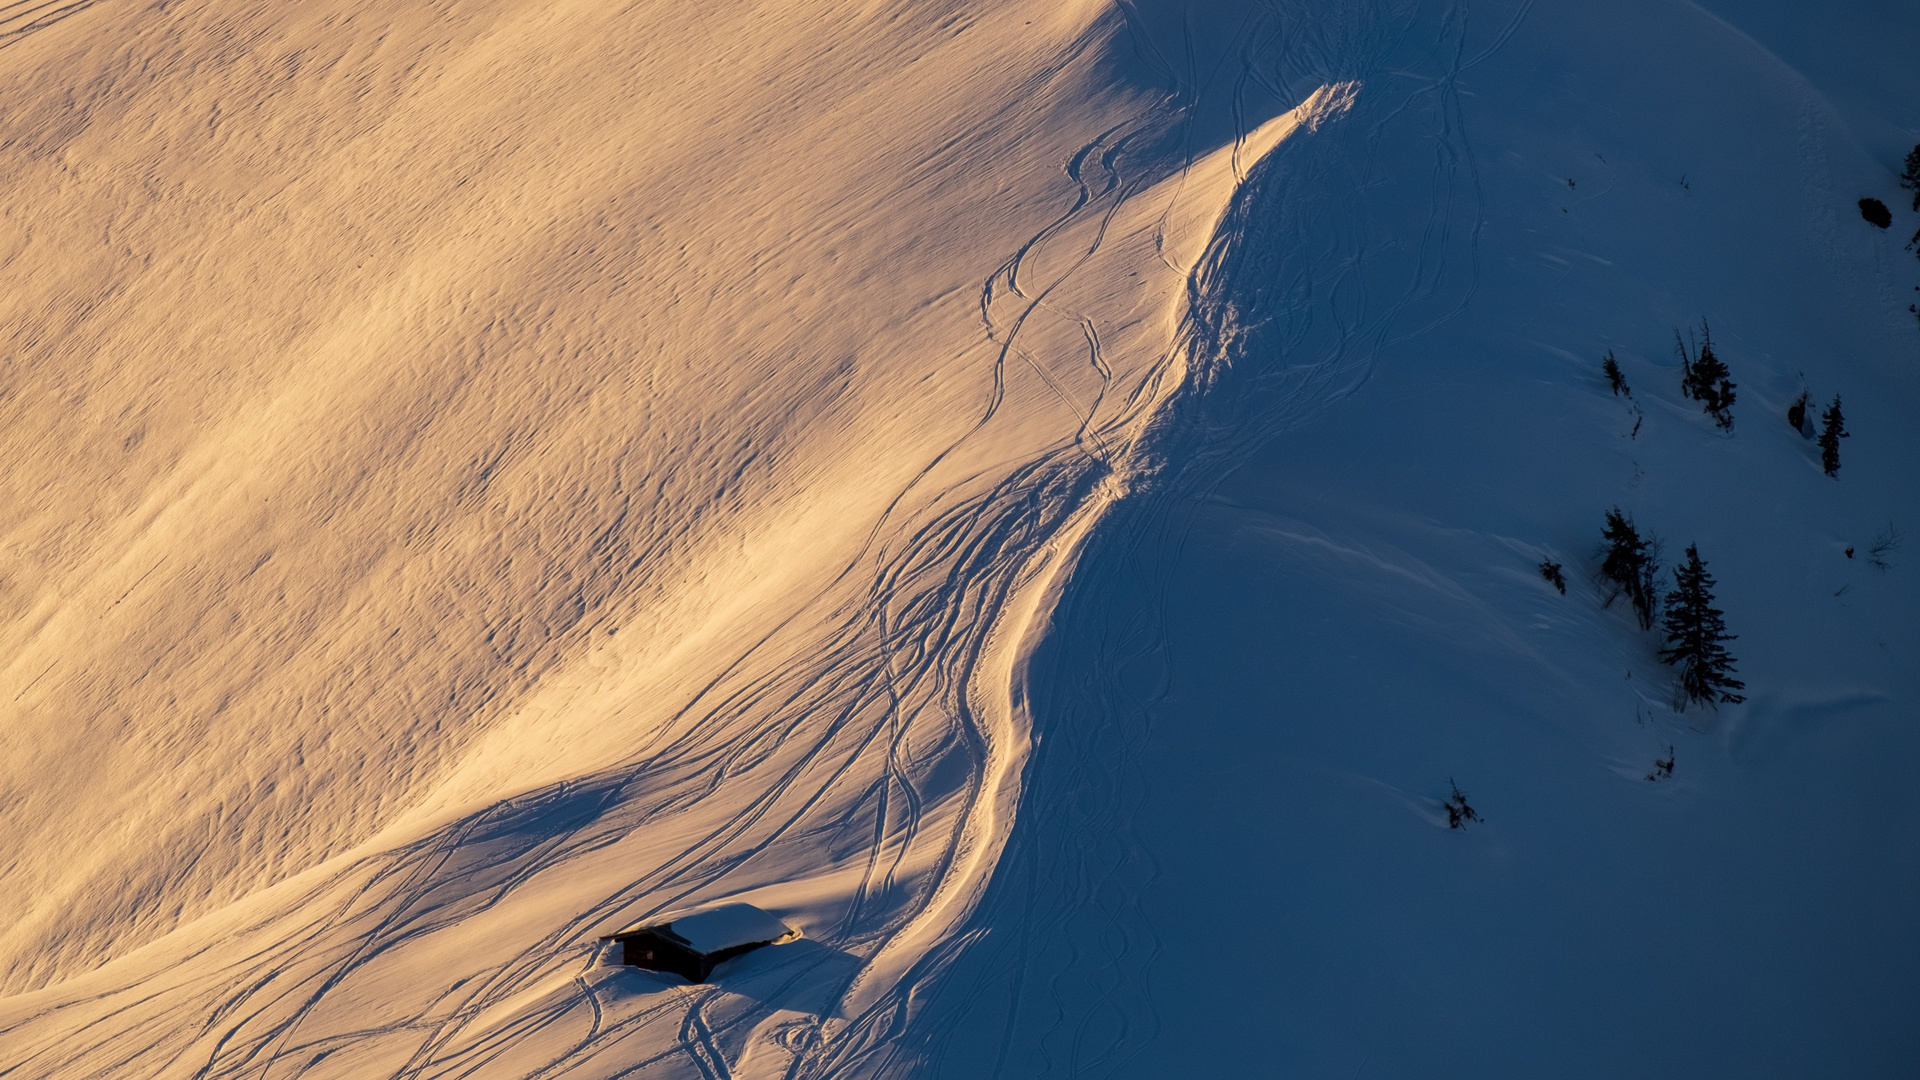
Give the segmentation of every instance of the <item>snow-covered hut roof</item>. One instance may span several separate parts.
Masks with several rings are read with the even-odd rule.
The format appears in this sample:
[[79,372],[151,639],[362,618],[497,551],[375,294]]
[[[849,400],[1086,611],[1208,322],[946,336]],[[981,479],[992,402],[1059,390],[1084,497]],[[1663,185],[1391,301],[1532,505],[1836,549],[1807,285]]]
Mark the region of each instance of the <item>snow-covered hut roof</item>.
[[664,930],[685,942],[693,951],[705,955],[740,946],[775,942],[796,934],[794,930],[772,914],[747,903],[732,903],[700,911],[675,915],[633,926],[608,936],[619,938],[645,930]]

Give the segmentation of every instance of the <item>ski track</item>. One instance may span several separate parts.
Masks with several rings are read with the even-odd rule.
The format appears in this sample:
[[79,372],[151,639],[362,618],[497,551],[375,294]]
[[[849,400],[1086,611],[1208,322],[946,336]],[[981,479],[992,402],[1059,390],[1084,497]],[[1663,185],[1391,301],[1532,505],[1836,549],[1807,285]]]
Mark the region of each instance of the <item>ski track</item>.
[[[304,1076],[361,1043],[398,1041],[414,1047],[394,1076],[420,1080],[481,1075],[500,1064],[526,1032],[565,1022],[584,1002],[587,1033],[527,1076],[557,1076],[592,1064],[638,1035],[667,1050],[625,1063],[627,1072],[677,1064],[719,1080],[777,1009],[696,986],[609,1013],[594,983],[576,975],[572,993],[486,1033],[474,1021],[545,978],[594,959],[593,933],[709,894],[784,838],[825,828],[860,827],[866,850],[854,899],[824,938],[861,961],[877,957],[926,910],[962,854],[961,824],[928,836],[919,776],[952,753],[970,763],[964,804],[977,803],[990,756],[1008,752],[967,699],[996,618],[1036,557],[1116,466],[1116,440],[1137,417],[1174,354],[1116,405],[1097,322],[1054,298],[1099,251],[1117,214],[1148,182],[1123,166],[1142,129],[1107,129],[1065,163],[1073,201],[982,282],[978,315],[994,347],[988,396],[971,431],[902,489],[846,576],[876,566],[862,605],[842,619],[809,665],[728,687],[750,650],[675,719],[676,736],[616,767],[502,802],[394,849],[360,857],[303,886],[235,935],[251,944],[216,969],[181,958],[155,979],[25,1014],[0,1031],[0,1041],[27,1054],[0,1064],[0,1077],[156,1074],[179,1062],[197,1079]],[[1369,97],[1336,145],[1367,161],[1393,121],[1420,104],[1436,118],[1429,215],[1407,283],[1385,304],[1373,302],[1357,237],[1312,235],[1312,220],[1343,220],[1310,200],[1286,202],[1263,190],[1279,166],[1241,165],[1250,86],[1287,101],[1290,86],[1367,71],[1407,30],[1374,25],[1376,8],[1344,4],[1342,21],[1276,2],[1249,12],[1221,62],[1240,65],[1228,95],[1235,126],[1235,174],[1248,182],[1193,275],[1181,342],[1192,368],[1155,425],[1162,480],[1099,532],[1071,602],[1117,633],[1087,644],[1072,717],[1055,717],[1029,767],[1045,797],[1022,800],[1015,836],[974,923],[1014,922],[1012,939],[973,945],[990,972],[948,1000],[942,978],[975,940],[963,930],[932,949],[861,1013],[786,1037],[789,1078],[892,1073],[942,1055],[973,1008],[1010,985],[1009,1033],[1034,999],[1052,1018],[1035,1039],[1051,1073],[1106,1069],[1159,1032],[1142,980],[1164,947],[1136,906],[1155,869],[1113,840],[1083,851],[1042,851],[1031,836],[1125,837],[1139,802],[1147,710],[1112,721],[1118,670],[1147,663],[1164,683],[1168,643],[1156,610],[1109,610],[1097,582],[1109,559],[1131,568],[1141,548],[1179,548],[1190,525],[1182,511],[1266,438],[1359,386],[1371,355],[1396,332],[1411,336],[1457,312],[1471,292],[1471,225],[1464,290],[1451,281],[1462,178],[1474,169],[1451,80],[1506,38],[1467,60],[1465,32],[1453,32],[1450,67],[1392,107]],[[482,975],[452,987],[424,1010],[376,1028],[304,1038],[303,1026],[347,980],[399,949],[499,905],[520,888],[666,818],[694,814],[714,794],[758,791],[745,807]],[[1076,419],[1072,438],[974,495],[932,497],[912,520],[901,520],[933,470],[994,420],[1013,360],[1028,366]],[[1029,324],[1045,316],[1077,325],[1099,389],[1083,402],[1026,341]],[[91,5],[87,2],[0,7],[0,48]],[[1071,1015],[1086,996],[1063,981],[1089,970],[1110,981],[1091,997],[1115,1024],[1096,1038],[1094,1011]],[[1230,339],[1250,310],[1278,370],[1261,370]],[[1190,111],[1219,73],[1203,75],[1188,33],[1181,81]],[[1036,987],[1032,955],[1045,940],[1065,941],[1067,957]],[[1271,273],[1281,304],[1238,296],[1235,283]],[[84,1007],[93,1019],[40,1037],[55,1013]],[[827,967],[818,958],[785,961],[790,986]],[[1092,233],[1055,267],[1049,252],[1086,225]],[[850,792],[857,762],[882,758],[877,778]],[[1406,328],[1409,313],[1446,292],[1458,298]],[[1144,35],[1132,35],[1149,66],[1175,72]],[[1249,252],[1251,229],[1297,241]],[[903,880],[911,854],[931,845],[931,867]],[[1020,1074],[1006,1041],[993,1075]],[[843,1000],[863,977],[858,966],[833,995]],[[1067,918],[1091,918],[1095,933],[1076,933]],[[1170,588],[1164,561],[1152,593]]]
[[16,44],[27,36],[56,24],[97,4],[100,0],[20,0],[15,3],[0,5],[0,49]]
[[[920,794],[905,756],[916,732],[921,755],[962,748],[974,763],[966,802],[978,800],[983,765],[1001,734],[983,729],[965,695],[995,619],[1032,555],[1052,538],[1106,468],[1100,397],[1081,406],[1021,343],[1021,331],[1054,291],[1093,255],[1127,192],[1116,164],[1126,144],[1110,132],[1083,149],[1066,168],[1079,190],[1075,203],[1013,255],[982,288],[982,319],[997,347],[990,398],[968,439],[987,428],[1003,397],[1007,362],[1018,355],[1078,416],[1078,435],[1058,453],[1019,467],[985,493],[938,510],[891,542],[875,527],[871,555],[882,567],[858,612],[839,628],[808,670],[771,676],[688,708],[704,715],[685,737],[625,766],[501,803],[410,844],[356,861],[276,910],[332,910],[288,934],[265,922],[248,928],[264,944],[220,968],[166,987],[166,976],[94,998],[102,1014],[0,1069],[0,1076],[110,1074],[192,1060],[194,1078],[303,1076],[341,1049],[363,1041],[400,1038],[417,1046],[396,1077],[472,1076],[508,1050],[511,1031],[460,1046],[472,1020],[558,968],[580,963],[584,938],[609,922],[667,909],[712,888],[794,830],[822,826],[814,817],[868,754],[885,755],[881,779],[853,797],[841,824],[872,807],[873,821],[865,872],[834,943],[870,958],[911,922],[911,914],[864,918],[873,897],[890,891],[910,848],[926,842],[942,848],[934,870],[915,885],[923,907],[958,855],[959,834],[923,837]],[[477,980],[454,988],[427,1012],[382,1027],[302,1040],[302,1025],[344,982],[394,950],[489,909],[536,876],[611,844],[665,815],[688,813],[724,789],[730,796],[770,766],[776,772],[747,806],[694,843]],[[730,1077],[729,1048],[766,1020],[764,1008],[709,1015],[716,989],[681,991],[686,1006],[659,1004],[607,1025],[596,1007],[593,1037],[529,1075],[558,1075],[644,1027],[679,1019],[671,1053],[706,1078]],[[906,1004],[894,994],[849,1021],[848,1030],[797,1055],[788,1075],[813,1077],[854,1067],[899,1033]],[[1064,270],[1035,287],[1021,275],[1048,240],[1092,214],[1100,217],[1093,243]],[[1084,328],[1092,366],[1110,383],[1091,320],[1070,314]],[[32,1012],[0,1031],[0,1042],[22,1037],[50,1014]],[[1020,307],[1005,321],[994,318],[998,282]],[[209,1012],[199,1004],[207,986],[233,986]],[[127,1034],[135,1027],[151,1035],[129,1052]],[[1093,183],[1080,174],[1089,159],[1101,170]]]
[[[1380,93],[1405,72],[1382,71],[1388,55],[1414,31],[1409,5],[1400,24],[1377,17],[1387,6],[1344,5],[1345,20],[1321,19],[1301,5],[1275,4],[1244,21],[1228,49],[1241,66],[1230,88],[1239,194],[1192,278],[1184,342],[1194,373],[1163,411],[1154,440],[1158,480],[1111,512],[1077,565],[1050,644],[1058,652],[1040,664],[1038,717],[1043,737],[1009,847],[974,925],[996,928],[921,1034],[929,1062],[947,1061],[961,1041],[997,1041],[990,1077],[1107,1075],[1164,1033],[1149,986],[1165,945],[1139,905],[1159,871],[1139,845],[1126,842],[1149,784],[1141,761],[1155,704],[1169,692],[1170,649],[1161,615],[1197,505],[1264,442],[1360,388],[1380,348],[1422,334],[1460,313],[1473,293],[1480,217],[1476,168],[1454,80],[1509,38],[1526,14],[1525,5],[1469,57],[1463,4],[1446,8],[1429,51],[1445,64],[1396,98]],[[1374,167],[1387,141],[1432,145],[1425,220],[1410,251],[1379,268],[1384,247],[1343,225],[1370,218],[1354,181],[1298,160],[1297,155],[1345,156],[1348,165]],[[1331,142],[1286,143],[1250,170],[1238,157],[1249,133],[1245,96],[1253,85],[1283,101],[1300,99],[1286,88],[1354,78],[1367,85],[1352,115]],[[1220,73],[1205,75],[1189,47],[1182,83],[1189,111]],[[1147,679],[1149,693],[1121,695],[1121,678]],[[1003,999],[995,1036],[978,1027]],[[1139,593],[1121,586],[1128,578],[1148,580]]]

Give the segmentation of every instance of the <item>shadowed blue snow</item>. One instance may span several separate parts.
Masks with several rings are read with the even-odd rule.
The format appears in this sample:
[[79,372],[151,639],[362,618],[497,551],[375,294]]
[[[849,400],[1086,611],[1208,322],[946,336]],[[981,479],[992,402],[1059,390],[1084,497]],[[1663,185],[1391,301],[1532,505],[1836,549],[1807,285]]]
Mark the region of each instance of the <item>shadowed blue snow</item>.
[[[980,937],[928,1013],[924,1042],[940,1077],[1123,1076],[1910,1076],[1920,1060],[1920,811],[1909,792],[1920,754],[1913,544],[1867,558],[1875,543],[1909,533],[1920,496],[1913,417],[1920,334],[1906,309],[1920,266],[1898,246],[1920,223],[1907,212],[1884,234],[1853,210],[1863,195],[1906,208],[1883,144],[1920,139],[1909,111],[1828,106],[1825,79],[1920,101],[1920,69],[1883,62],[1919,47],[1912,15],[1859,4],[1839,18],[1910,35],[1860,44],[1869,72],[1852,72],[1853,53],[1814,54],[1814,83],[1691,4],[1651,2],[1533,9],[1503,42],[1513,9],[1372,6],[1401,20],[1388,52],[1327,58],[1274,39],[1232,53],[1260,86],[1330,63],[1367,82],[1351,122],[1328,137],[1286,143],[1249,179],[1206,304],[1226,368],[1206,394],[1184,400],[1168,434],[1166,482],[1102,523],[1033,669],[1039,743],[1013,841],[975,925]],[[1718,581],[1748,702],[1677,714],[1657,645],[1592,583],[1603,511],[1617,504],[1663,540],[1667,561],[1696,542]],[[1679,395],[1672,334],[1705,318],[1741,389],[1730,436]],[[1821,402],[1844,394],[1851,431],[1837,482],[1783,416],[1803,385]],[[1775,4],[1753,18],[1800,52],[1849,44]],[[1451,831],[1441,805],[1453,781],[1486,820]],[[1613,349],[1633,396],[1610,394],[1599,361]],[[1565,597],[1535,570],[1547,558],[1566,565]]]

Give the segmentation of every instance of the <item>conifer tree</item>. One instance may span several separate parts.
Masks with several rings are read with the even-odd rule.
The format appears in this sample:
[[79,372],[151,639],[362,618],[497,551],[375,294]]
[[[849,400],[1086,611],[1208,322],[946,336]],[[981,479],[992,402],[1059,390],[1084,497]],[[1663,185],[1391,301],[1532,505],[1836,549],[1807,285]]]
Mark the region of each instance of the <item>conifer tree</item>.
[[1722,611],[1712,606],[1714,581],[1698,554],[1696,545],[1688,546],[1685,564],[1674,568],[1676,587],[1667,596],[1663,625],[1667,646],[1659,651],[1661,661],[1679,668],[1675,696],[1675,709],[1682,712],[1690,704],[1702,703],[1717,708],[1718,703],[1739,703],[1746,699],[1736,692],[1745,685],[1733,675],[1736,662],[1723,645],[1737,637],[1726,632]]
[[1818,440],[1822,455],[1822,462],[1825,474],[1835,478],[1840,467],[1839,450],[1839,440],[1851,435],[1845,430],[1840,397],[1837,393],[1832,403],[1822,414],[1823,428]]
[[1705,411],[1712,416],[1719,427],[1730,430],[1734,424],[1730,409],[1734,403],[1736,384],[1730,380],[1730,371],[1713,349],[1708,325],[1703,318],[1697,356],[1692,353],[1676,331],[1676,343],[1682,359],[1682,392],[1684,396],[1700,401]]
[[1616,507],[1607,512],[1603,534],[1607,547],[1601,569],[1601,576],[1615,587],[1603,606],[1608,606],[1623,593],[1629,598],[1642,629],[1650,629],[1654,623],[1655,581],[1658,570],[1657,551],[1654,540],[1641,538],[1631,519]]
[[1916,145],[1908,154],[1905,160],[1903,173],[1900,179],[1901,186],[1914,191],[1912,210],[1920,211],[1920,145]]
[[1612,391],[1615,396],[1625,395],[1631,399],[1632,393],[1624,378],[1623,374],[1612,351],[1610,349],[1603,361],[1603,372],[1608,379]]

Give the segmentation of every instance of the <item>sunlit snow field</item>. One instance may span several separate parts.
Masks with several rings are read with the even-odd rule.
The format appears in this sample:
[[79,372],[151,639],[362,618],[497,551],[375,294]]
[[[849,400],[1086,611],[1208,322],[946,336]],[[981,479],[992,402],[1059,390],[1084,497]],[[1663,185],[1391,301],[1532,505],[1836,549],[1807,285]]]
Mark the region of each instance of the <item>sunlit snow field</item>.
[[[1901,160],[1920,134],[1920,12],[1898,4],[1255,2],[744,4],[99,2],[0,8],[0,379],[6,447],[0,637],[0,1077],[1907,1077],[1920,1069],[1920,618],[1920,290]],[[1716,578],[1747,700],[1677,712],[1659,642],[1596,582],[1603,514],[1618,506],[1659,539],[1668,564],[1694,543]],[[725,963],[704,985],[620,966],[598,936],[668,909],[753,902],[803,935]],[[1681,395],[1674,339],[1706,323],[1739,388],[1730,433]],[[1847,406],[1838,478],[1784,416],[1801,389]],[[1484,820],[1449,829],[1451,783]],[[1633,392],[1615,395],[1600,370],[1611,350]],[[1863,196],[1893,208],[1891,229],[1862,220]]]

